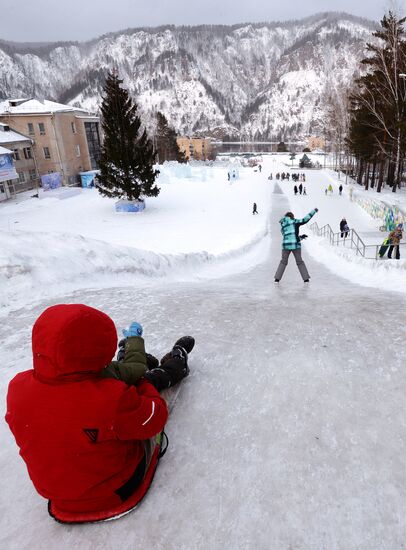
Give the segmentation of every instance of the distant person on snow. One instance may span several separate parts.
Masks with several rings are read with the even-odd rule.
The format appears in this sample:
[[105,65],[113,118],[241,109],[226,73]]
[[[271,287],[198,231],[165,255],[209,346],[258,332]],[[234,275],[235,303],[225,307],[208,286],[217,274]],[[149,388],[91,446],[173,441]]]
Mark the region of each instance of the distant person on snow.
[[402,240],[403,236],[402,230],[403,228],[403,224],[398,224],[398,225],[388,236],[390,243],[388,254],[388,258],[391,259],[393,250],[395,249],[396,259],[399,260],[400,258],[400,240]]
[[297,195],[298,193],[298,188],[296,184],[294,187],[294,194]]
[[305,235],[299,236],[299,230],[300,226],[306,224],[315,214],[319,210],[316,208],[302,219],[295,219],[295,218],[292,212],[287,212],[284,217],[280,220],[281,230],[283,236],[282,251],[282,258],[275,274],[275,282],[279,282],[281,280],[287,265],[290,253],[292,252],[294,256],[300,273],[304,282],[308,283],[310,278],[307,268],[301,256],[301,240],[308,237]]
[[20,449],[20,453],[27,466],[30,478],[38,492],[48,500],[48,512],[58,521],[64,523],[79,523],[100,521],[117,517],[133,509],[145,495],[150,485],[162,451],[162,433],[168,417],[167,404],[157,391],[177,383],[189,374],[187,359],[195,340],[189,336],[179,339],[172,350],[159,361],[145,353],[141,324],[134,323],[124,332],[125,338],[119,345],[118,360],[112,362],[117,346],[117,332],[112,319],[99,310],[80,304],[50,306],[46,309],[35,322],[32,333],[33,369],[17,374],[8,386],[6,419]]
[[252,214],[258,214],[257,207],[257,205],[254,201],[253,206],[253,210]]
[[349,227],[347,222],[345,218],[343,218],[340,222],[340,226],[341,238],[345,238],[348,236],[349,232]]
[[339,195],[342,195],[343,188],[342,184],[340,184],[339,189]]
[[262,168],[261,163],[260,165],[259,163],[258,167],[260,174],[262,170]]
[[325,190],[325,195],[327,195],[328,191],[327,187]]
[[303,195],[307,195],[306,188],[307,187],[303,187]]
[[302,194],[303,192],[303,186],[301,182],[299,185],[299,193]]
[[328,192],[329,190],[330,194],[333,194],[333,188],[331,184],[328,186]]

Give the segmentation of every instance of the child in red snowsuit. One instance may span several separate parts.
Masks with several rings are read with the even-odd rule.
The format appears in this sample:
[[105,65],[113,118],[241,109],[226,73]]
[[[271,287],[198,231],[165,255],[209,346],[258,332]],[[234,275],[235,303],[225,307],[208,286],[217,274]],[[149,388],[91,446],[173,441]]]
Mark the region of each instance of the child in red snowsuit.
[[168,413],[165,401],[146,377],[146,362],[143,339],[128,333],[123,362],[111,362],[117,347],[117,333],[113,321],[103,312],[81,304],[53,306],[44,311],[34,324],[32,336],[33,369],[17,374],[9,384],[6,419],[19,447],[32,481],[39,494],[49,500],[48,511],[57,521],[75,523],[103,520],[116,517],[133,509],[146,493],[152,480],[159,459],[160,445],[158,440],[150,456],[146,456],[145,441],[161,433],[167,420]]

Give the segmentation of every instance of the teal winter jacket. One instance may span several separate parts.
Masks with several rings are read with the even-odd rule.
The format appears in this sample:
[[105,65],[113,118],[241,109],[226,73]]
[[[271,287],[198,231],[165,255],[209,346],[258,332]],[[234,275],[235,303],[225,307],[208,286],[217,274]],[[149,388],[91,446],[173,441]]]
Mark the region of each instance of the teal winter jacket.
[[283,238],[282,248],[286,250],[295,250],[301,248],[301,242],[299,236],[299,227],[302,225],[307,223],[314,215],[317,211],[317,209],[314,209],[302,219],[291,218],[286,216],[283,217],[280,221]]

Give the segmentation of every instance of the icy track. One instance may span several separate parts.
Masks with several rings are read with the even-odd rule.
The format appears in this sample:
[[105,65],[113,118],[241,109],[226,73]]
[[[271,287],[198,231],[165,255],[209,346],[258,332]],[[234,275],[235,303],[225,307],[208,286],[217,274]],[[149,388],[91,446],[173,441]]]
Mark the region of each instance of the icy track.
[[[285,195],[273,196],[271,230],[275,235],[267,259],[248,272],[204,282],[162,283],[72,294],[60,297],[58,301],[83,302],[106,311],[120,327],[135,319],[144,324],[147,350],[161,355],[180,334],[192,333],[198,344],[190,356],[191,376],[185,381],[167,427],[170,447],[157,472],[151,491],[139,509],[118,521],[86,526],[61,526],[47,516],[46,502],[34,492],[13,440],[3,421],[1,425],[0,471],[2,480],[0,527],[0,547],[6,550],[136,549],[149,550],[395,550],[403,547],[406,539],[406,452],[405,295],[359,286],[337,276],[304,253],[312,277],[310,286],[303,286],[292,258],[281,285],[273,285],[273,275],[281,252],[277,219],[289,208]],[[2,323],[2,368],[7,370],[7,377],[2,376],[1,391],[4,396],[8,379],[30,364],[30,326],[48,302],[31,309],[16,311]]]

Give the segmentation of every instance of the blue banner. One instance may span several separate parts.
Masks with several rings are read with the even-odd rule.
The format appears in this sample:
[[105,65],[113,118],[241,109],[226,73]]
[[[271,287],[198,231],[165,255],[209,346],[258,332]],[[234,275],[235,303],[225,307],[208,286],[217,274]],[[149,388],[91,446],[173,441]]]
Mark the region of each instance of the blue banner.
[[0,154],[0,182],[16,179],[19,177],[15,169],[13,159],[11,154]]
[[58,188],[62,186],[62,178],[60,173],[59,172],[56,172],[47,174],[41,176],[41,186],[44,191]]

